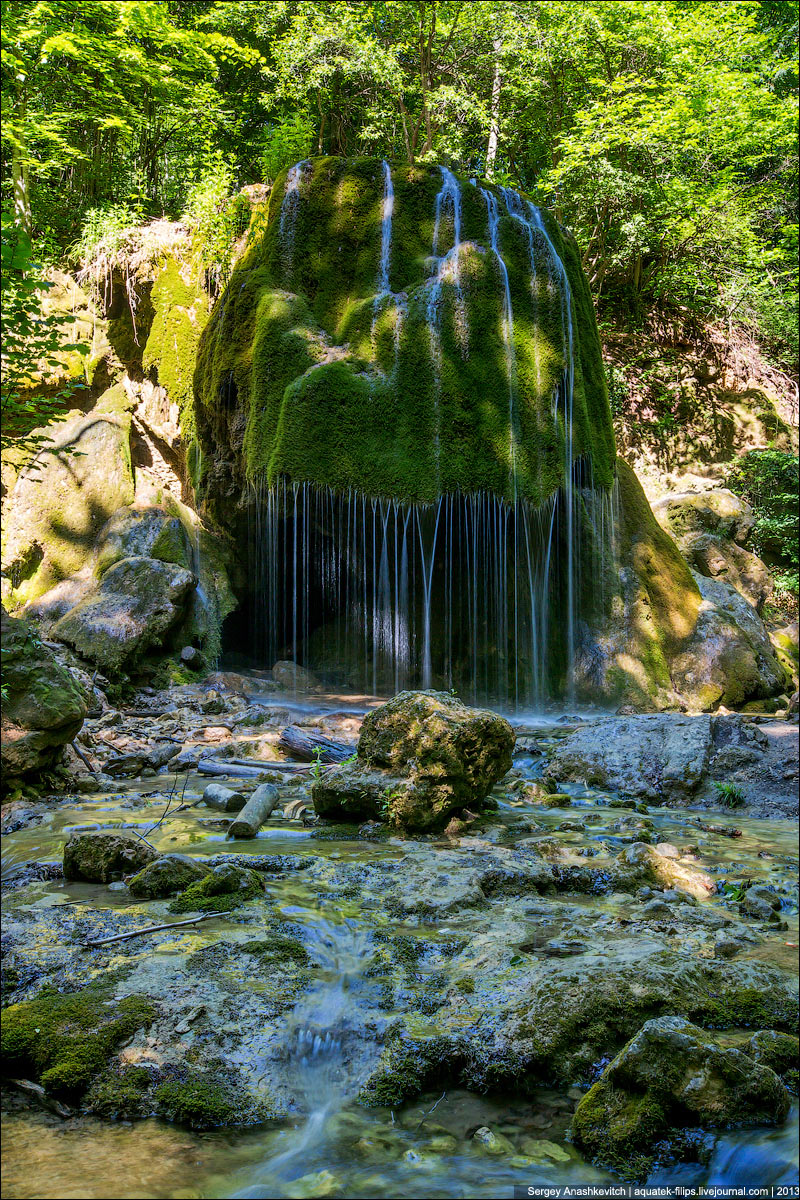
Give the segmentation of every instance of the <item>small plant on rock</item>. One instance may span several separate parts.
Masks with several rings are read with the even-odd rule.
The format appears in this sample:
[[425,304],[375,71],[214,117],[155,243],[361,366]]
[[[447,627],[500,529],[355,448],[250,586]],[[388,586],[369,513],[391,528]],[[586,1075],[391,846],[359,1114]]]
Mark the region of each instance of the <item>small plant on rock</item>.
[[726,807],[733,808],[741,807],[745,804],[746,798],[743,791],[738,785],[728,782],[721,783],[717,782],[714,786],[717,792],[719,801]]

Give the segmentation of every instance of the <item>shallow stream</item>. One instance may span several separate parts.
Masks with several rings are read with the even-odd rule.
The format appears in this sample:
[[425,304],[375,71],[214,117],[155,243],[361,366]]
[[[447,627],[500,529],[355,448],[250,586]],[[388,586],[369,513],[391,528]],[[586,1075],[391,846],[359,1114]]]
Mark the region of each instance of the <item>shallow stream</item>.
[[[445,943],[476,932],[476,915],[469,907],[433,917],[392,915],[364,905],[358,894],[330,896],[319,874],[296,869],[268,879],[269,906],[298,929],[314,967],[313,985],[299,996],[286,1030],[286,1069],[293,1081],[294,1109],[287,1118],[256,1128],[195,1132],[157,1120],[107,1122],[77,1115],[66,1120],[13,1103],[5,1121],[2,1195],[12,1200],[34,1197],[312,1197],[511,1197],[514,1186],[615,1182],[613,1177],[586,1162],[566,1138],[572,1113],[581,1093],[540,1090],[529,1096],[479,1095],[446,1086],[395,1109],[363,1107],[354,1099],[379,1054],[382,1028],[396,1014],[383,1012],[369,967],[378,937],[425,938],[427,947],[441,943],[442,957],[431,974],[447,972]],[[722,881],[748,879],[792,887],[797,871],[797,831],[794,822],[740,818],[729,813],[651,808],[646,814],[657,840],[692,850],[700,867]],[[29,825],[4,838],[3,875],[26,863],[58,860],[68,834],[79,829],[151,828],[161,815],[174,776],[120,784],[112,794],[78,798],[54,806],[40,823]],[[500,795],[498,819],[480,836],[509,845],[529,834],[523,818],[534,816],[539,837],[554,836],[565,846],[614,853],[636,839],[636,815],[608,794],[572,786],[570,807],[543,810]],[[797,1184],[797,1112],[781,1130],[746,1130],[710,1139],[706,1166],[684,1164],[657,1171],[650,1182],[691,1185]],[[71,883],[58,879],[31,882],[6,894],[8,911],[20,918],[42,908],[68,908],[70,922],[86,937],[117,928],[108,919],[144,911],[152,921],[170,920],[161,901],[142,907],[124,887]],[[255,840],[236,844],[237,853],[311,856],[338,864],[398,863],[408,851],[403,841],[337,836],[282,819],[272,821]],[[208,809],[189,807],[163,820],[148,836],[158,849],[204,856],[232,849]],[[253,936],[253,923],[243,925],[238,911],[170,934],[136,968],[145,974],[167,960]],[[789,930],[758,941],[742,957],[763,958],[789,972],[797,968],[798,908],[790,904],[780,913]],[[604,920],[631,899],[616,894],[570,897],[572,904],[590,908],[600,933]],[[532,753],[518,754],[514,764],[525,778],[542,769],[536,751],[561,731],[530,727]],[[697,829],[700,819],[711,824],[736,824],[743,836],[735,839]],[[198,801],[207,780],[190,775],[183,797],[184,805]],[[503,1147],[501,1153],[474,1132],[489,1128]],[[44,968],[54,948],[45,937],[37,945]],[[542,938],[554,938],[561,930],[543,920]],[[259,1073],[258,1038],[247,1069]],[[254,977],[252,991],[269,985]]]

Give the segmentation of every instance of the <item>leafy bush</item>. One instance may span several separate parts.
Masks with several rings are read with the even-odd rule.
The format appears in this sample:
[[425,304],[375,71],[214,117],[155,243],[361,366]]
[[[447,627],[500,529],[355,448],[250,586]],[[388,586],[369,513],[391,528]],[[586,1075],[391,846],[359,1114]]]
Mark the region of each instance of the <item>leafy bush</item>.
[[735,462],[727,473],[726,482],[733,491],[747,500],[753,508],[755,516],[752,538],[754,548],[758,554],[776,567],[775,580],[779,590],[798,594],[798,456],[788,452],[772,449],[750,451]]
[[274,124],[266,133],[260,161],[262,177],[265,182],[272,182],[283,169],[309,156],[314,134],[314,124],[309,118],[300,112],[295,112]]
[[195,247],[211,293],[216,294],[225,284],[229,275],[236,241],[246,228],[250,208],[245,197],[234,191],[234,171],[230,163],[220,154],[214,154],[207,162],[195,184],[190,188],[183,218],[192,229]]
[[32,433],[33,428],[65,413],[67,399],[80,384],[72,383],[53,394],[41,395],[34,390],[44,371],[61,366],[59,352],[70,351],[87,352],[88,347],[65,342],[61,326],[75,320],[70,314],[46,314],[43,310],[43,297],[54,285],[45,278],[41,267],[31,259],[31,239],[4,214],[2,226],[2,389],[1,393],[2,429],[0,444],[3,449],[12,444],[23,450],[33,452],[44,439]]

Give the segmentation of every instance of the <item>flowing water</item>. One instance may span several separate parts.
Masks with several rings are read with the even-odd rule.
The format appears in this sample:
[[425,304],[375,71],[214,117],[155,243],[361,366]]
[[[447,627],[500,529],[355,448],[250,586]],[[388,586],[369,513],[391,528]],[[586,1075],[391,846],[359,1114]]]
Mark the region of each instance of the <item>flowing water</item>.
[[[514,1187],[613,1184],[615,1178],[586,1162],[566,1137],[576,1097],[541,1088],[526,1097],[504,1094],[481,1096],[447,1084],[394,1109],[361,1107],[354,1099],[376,1061],[397,1010],[386,1010],[375,965],[377,948],[388,935],[424,939],[428,947],[486,928],[481,910],[449,911],[435,922],[394,917],[364,904],[357,894],[333,901],[324,880],[298,871],[269,878],[270,902],[292,925],[312,961],[311,985],[301,993],[283,1026],[281,1067],[294,1102],[289,1116],[260,1128],[193,1132],[152,1119],[132,1124],[76,1116],[64,1121],[43,1112],[12,1107],[5,1120],[3,1196],[11,1200],[48,1197],[181,1198],[338,1196],[379,1197],[511,1197]],[[784,886],[797,872],[796,823],[736,816],[742,837],[699,836],[692,811],[651,808],[648,813],[657,839],[678,844],[701,841],[702,865],[722,880],[743,877]],[[11,873],[23,863],[55,858],[71,831],[95,828],[151,829],[163,808],[171,777],[156,777],[149,796],[141,794],[142,781],[122,782],[114,793],[58,804],[40,824],[29,825],[4,839],[4,872]],[[651,1185],[789,1186],[797,1182],[797,1110],[782,1128],[723,1132],[712,1145],[708,1165],[678,1164],[654,1171]],[[385,863],[392,869],[406,851],[402,842],[366,842],[348,834],[331,838],[277,818],[255,840],[236,845],[241,854],[288,853],[354,866]],[[572,784],[570,809],[535,811],[542,833],[578,847],[618,848],[632,840],[623,824],[636,815],[618,807],[614,795]],[[85,928],[103,928],[104,914],[129,910],[132,901],[124,889],[46,879],[7,894],[7,917],[27,921],[38,911],[73,914]],[[155,953],[145,950],[142,969],[161,971],[176,957],[180,980],[187,953],[254,936],[235,914],[166,937]],[[212,821],[198,821],[198,810],[181,809],[149,834],[158,848],[203,856],[224,850],[226,844]],[[784,909],[790,931],[764,940],[750,952],[791,972],[796,962],[797,910]],[[572,899],[592,913],[597,934],[619,898],[589,895]],[[532,719],[526,734],[542,749],[565,733],[563,724]],[[487,1157],[472,1132],[489,1126],[511,1144],[502,1157]],[[523,777],[537,774],[536,755],[526,750],[514,759]],[[511,828],[520,811],[515,800],[501,799],[499,819]],[[190,776],[184,801],[197,801],[206,781]],[[254,1076],[260,1076],[260,1033],[256,1027],[251,1050]],[[565,817],[582,822],[583,832],[558,831]],[[45,964],[52,951],[52,939],[44,938],[39,951]],[[283,698],[267,697],[264,706],[285,707]],[[339,708],[334,697],[320,712]]]

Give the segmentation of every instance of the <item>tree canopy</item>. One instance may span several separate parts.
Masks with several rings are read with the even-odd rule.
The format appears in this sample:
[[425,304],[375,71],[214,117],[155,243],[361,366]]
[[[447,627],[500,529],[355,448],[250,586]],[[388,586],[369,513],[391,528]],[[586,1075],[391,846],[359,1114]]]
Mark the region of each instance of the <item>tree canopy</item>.
[[137,216],[178,215],[203,184],[269,182],[286,163],[317,153],[446,162],[456,170],[520,187],[550,206],[575,233],[596,298],[636,310],[655,304],[675,305],[749,326],[778,364],[791,369],[797,360],[797,1],[789,0],[596,0],[581,4],[535,0],[385,0],[378,2],[283,0],[277,3],[152,0],[3,0],[3,197],[43,258],[76,240],[88,213],[121,208]]

